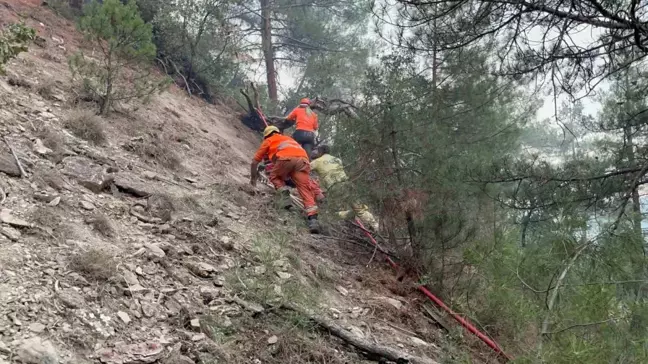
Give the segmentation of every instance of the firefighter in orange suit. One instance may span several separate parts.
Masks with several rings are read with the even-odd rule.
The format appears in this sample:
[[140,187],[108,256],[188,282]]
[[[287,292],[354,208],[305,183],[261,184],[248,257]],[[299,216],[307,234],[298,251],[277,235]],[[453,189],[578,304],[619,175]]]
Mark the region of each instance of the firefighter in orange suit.
[[311,233],[319,233],[320,229],[318,221],[318,208],[316,204],[314,192],[311,187],[310,176],[310,165],[307,153],[295,140],[290,137],[282,135],[277,127],[273,126],[267,126],[264,131],[264,140],[260,147],[255,154],[251,166],[251,177],[250,184],[255,187],[258,176],[258,165],[266,156],[274,164],[269,177],[274,187],[281,195],[289,200],[289,188],[285,182],[289,177],[293,181],[304,204],[304,210],[308,218],[308,226]]

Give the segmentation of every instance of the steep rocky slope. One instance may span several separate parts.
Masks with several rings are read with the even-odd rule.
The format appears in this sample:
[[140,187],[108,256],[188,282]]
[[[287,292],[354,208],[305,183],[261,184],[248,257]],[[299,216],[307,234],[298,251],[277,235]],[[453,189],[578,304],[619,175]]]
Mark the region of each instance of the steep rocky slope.
[[[437,360],[458,362],[468,355],[448,351],[451,346],[435,323],[420,313],[420,299],[397,296],[396,283],[370,249],[341,240],[309,236],[298,216],[274,211],[269,187],[254,191],[247,185],[249,160],[260,139],[240,124],[233,110],[225,105],[209,105],[173,88],[154,98],[150,104],[136,108],[126,105],[106,119],[98,119],[106,138],[80,139],[84,127],[96,132],[70,80],[66,59],[82,43],[71,22],[59,17],[35,1],[0,1],[0,18],[4,24],[21,16],[38,31],[41,40],[8,66],[9,76],[0,78],[0,131],[7,142],[0,145],[0,186],[2,190],[0,237],[0,363],[359,363],[372,359],[322,329],[305,314],[281,306],[307,308],[367,342],[418,356],[431,364]],[[13,148],[27,175],[22,176],[9,147]]]

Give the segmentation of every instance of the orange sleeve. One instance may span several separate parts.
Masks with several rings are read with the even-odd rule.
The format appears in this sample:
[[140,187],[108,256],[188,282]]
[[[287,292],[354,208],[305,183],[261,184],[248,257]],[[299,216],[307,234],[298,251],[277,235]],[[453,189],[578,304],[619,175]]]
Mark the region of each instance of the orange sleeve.
[[255,154],[253,160],[257,162],[261,162],[267,154],[269,150],[269,144],[270,146],[268,139],[265,139]]
[[313,128],[314,130],[318,130],[319,125],[318,122],[318,116],[314,111],[313,113]]
[[288,120],[292,121],[296,121],[297,117],[297,112],[296,114],[297,108],[295,108],[290,112],[286,118]]

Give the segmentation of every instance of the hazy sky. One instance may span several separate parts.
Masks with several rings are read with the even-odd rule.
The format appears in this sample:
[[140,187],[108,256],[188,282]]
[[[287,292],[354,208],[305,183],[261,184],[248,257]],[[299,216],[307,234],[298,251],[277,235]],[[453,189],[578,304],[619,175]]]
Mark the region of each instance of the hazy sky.
[[[559,124],[555,119],[555,111],[557,107],[559,113],[564,103],[571,101],[567,95],[561,94],[555,99],[553,95],[549,94],[550,89],[544,89],[540,97],[543,101],[543,105],[538,111],[536,115],[536,120],[540,121],[544,121],[548,120],[555,123],[558,128]],[[287,88],[298,82],[298,69],[290,69],[286,67],[278,67],[278,81],[279,97],[282,99]],[[584,47],[591,43],[593,43],[600,33],[595,29],[590,26],[583,26],[577,32],[573,32],[569,37],[578,43],[582,43]],[[584,112],[589,115],[596,116],[600,110],[600,105],[596,100],[596,94],[607,89],[607,82],[602,82],[597,88],[595,93],[581,100],[584,107]],[[265,71],[262,58],[259,61],[252,64],[251,74],[255,81],[262,84],[266,84]],[[535,43],[539,44],[544,31],[539,29],[532,29],[528,34],[531,44]],[[373,18],[370,21],[368,36],[372,41],[380,41],[374,25]],[[551,38],[553,36],[550,32],[547,37]],[[314,95],[302,95],[305,96],[316,96]],[[388,49],[387,44],[384,49]]]

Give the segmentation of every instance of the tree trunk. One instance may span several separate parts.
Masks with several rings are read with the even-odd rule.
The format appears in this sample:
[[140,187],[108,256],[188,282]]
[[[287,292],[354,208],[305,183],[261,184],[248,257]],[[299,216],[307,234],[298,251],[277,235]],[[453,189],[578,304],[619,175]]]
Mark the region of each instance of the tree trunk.
[[107,84],[106,92],[104,96],[101,101],[100,110],[100,114],[104,116],[106,116],[109,112],[111,103],[112,93],[112,81],[108,81]]
[[278,96],[276,80],[276,74],[273,44],[272,39],[272,26],[271,22],[272,12],[272,0],[260,0],[262,21],[262,45],[265,63],[269,98],[275,103],[278,101]]

